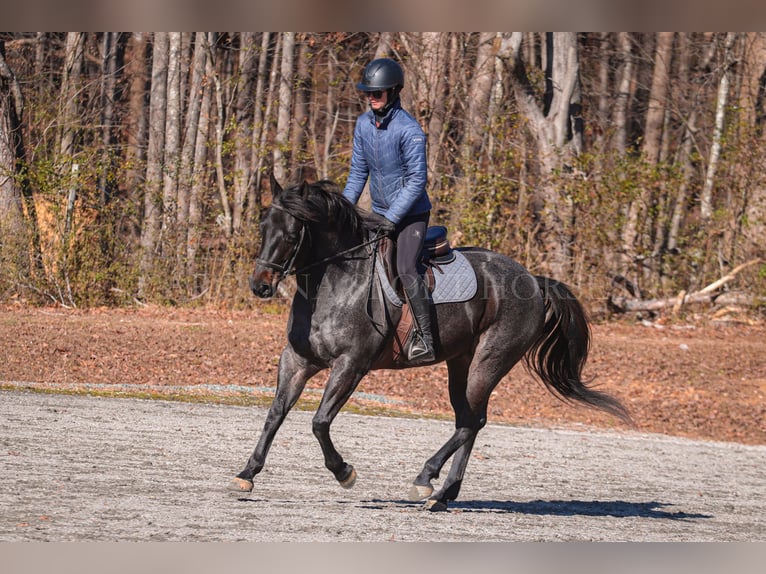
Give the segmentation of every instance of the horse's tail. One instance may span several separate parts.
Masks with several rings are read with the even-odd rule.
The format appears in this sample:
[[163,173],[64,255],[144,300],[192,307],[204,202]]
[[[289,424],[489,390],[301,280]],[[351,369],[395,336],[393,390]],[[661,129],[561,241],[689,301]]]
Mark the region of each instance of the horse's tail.
[[553,394],[566,402],[578,402],[607,412],[619,418],[628,424],[634,424],[626,408],[616,399],[605,393],[592,389],[582,379],[582,373],[589,353],[591,336],[589,323],[585,312],[580,303],[566,285],[550,278],[537,276],[536,279],[542,291],[546,310],[545,326],[543,332],[527,353],[525,357],[527,367],[539,377]]

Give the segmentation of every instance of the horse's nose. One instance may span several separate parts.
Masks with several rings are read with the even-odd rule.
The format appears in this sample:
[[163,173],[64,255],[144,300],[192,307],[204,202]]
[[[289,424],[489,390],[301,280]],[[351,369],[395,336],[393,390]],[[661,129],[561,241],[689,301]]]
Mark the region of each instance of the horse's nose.
[[251,276],[249,282],[252,293],[260,298],[269,298],[273,296],[273,289],[270,283],[263,281],[259,281]]

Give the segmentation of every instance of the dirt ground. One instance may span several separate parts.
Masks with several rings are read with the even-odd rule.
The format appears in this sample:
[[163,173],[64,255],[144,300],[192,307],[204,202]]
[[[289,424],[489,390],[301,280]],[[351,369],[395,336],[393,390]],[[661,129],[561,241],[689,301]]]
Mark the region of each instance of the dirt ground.
[[[182,309],[154,308],[85,311],[56,308],[32,308],[21,305],[0,305],[0,387],[32,386],[62,390],[85,390],[116,395],[171,394],[207,400],[232,400],[245,396],[267,401],[275,385],[278,358],[285,341],[287,309],[269,302],[250,310]],[[629,408],[639,431],[748,444],[766,444],[766,325],[755,321],[715,322],[703,316],[682,321],[647,324],[635,320],[594,324],[592,350],[586,373],[600,389],[615,395]],[[496,390],[490,404],[490,420],[532,427],[563,428],[620,428],[621,423],[598,412],[565,405],[551,395],[518,365]],[[370,373],[362,382],[350,408],[380,413],[390,409],[415,415],[450,415],[445,365],[428,368]],[[325,379],[322,373],[310,381],[303,406],[315,404]]]

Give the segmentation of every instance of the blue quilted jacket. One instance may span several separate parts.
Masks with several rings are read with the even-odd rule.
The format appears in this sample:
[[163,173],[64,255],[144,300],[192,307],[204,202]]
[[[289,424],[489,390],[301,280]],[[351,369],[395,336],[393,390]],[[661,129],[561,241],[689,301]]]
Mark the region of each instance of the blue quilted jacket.
[[403,109],[398,100],[377,127],[373,112],[369,110],[357,119],[353,140],[353,150],[349,175],[343,194],[351,203],[356,203],[363,191],[365,184],[369,178],[373,211],[397,224],[404,216],[424,213],[432,209],[427,193],[426,136],[415,118]]

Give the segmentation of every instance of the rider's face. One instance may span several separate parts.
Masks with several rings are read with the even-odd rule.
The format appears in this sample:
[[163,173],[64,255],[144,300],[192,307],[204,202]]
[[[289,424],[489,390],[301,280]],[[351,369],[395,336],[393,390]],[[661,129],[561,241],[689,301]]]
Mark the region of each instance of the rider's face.
[[364,93],[368,99],[371,108],[376,111],[382,109],[386,105],[388,98],[388,94],[386,90],[379,90],[375,91],[369,91]]

